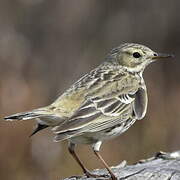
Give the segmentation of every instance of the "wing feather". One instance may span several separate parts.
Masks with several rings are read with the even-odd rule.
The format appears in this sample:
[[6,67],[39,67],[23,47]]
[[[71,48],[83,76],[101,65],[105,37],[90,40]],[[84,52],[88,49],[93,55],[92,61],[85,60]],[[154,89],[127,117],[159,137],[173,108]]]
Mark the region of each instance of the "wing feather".
[[[93,129],[95,130],[99,130],[101,125],[101,129],[106,128],[111,122],[111,125],[119,123],[124,121],[130,117],[132,113],[132,103],[134,99],[129,96],[121,95],[120,97],[120,95],[116,98],[114,97],[110,99],[99,99],[97,98],[93,99],[89,99],[77,112],[74,116],[72,116],[70,120],[63,125],[53,128],[56,134],[67,129],[71,129],[72,130],[78,128],[83,128],[91,130]],[[93,122],[91,123],[89,125],[89,122]]]
[[111,79],[107,80],[106,78],[107,83],[102,83],[106,85],[103,87],[100,80],[95,82],[101,83],[99,86],[96,84],[95,88],[97,92],[94,90],[90,91],[86,97],[84,102],[71,118],[66,121],[62,124],[53,128],[54,133],[58,134],[70,130],[79,129],[79,133],[91,131],[98,131],[107,128],[107,127],[121,123],[132,117],[133,113],[133,104],[135,101],[135,95],[139,88],[137,79],[130,78],[124,74],[124,75],[119,76],[119,78],[113,81]]

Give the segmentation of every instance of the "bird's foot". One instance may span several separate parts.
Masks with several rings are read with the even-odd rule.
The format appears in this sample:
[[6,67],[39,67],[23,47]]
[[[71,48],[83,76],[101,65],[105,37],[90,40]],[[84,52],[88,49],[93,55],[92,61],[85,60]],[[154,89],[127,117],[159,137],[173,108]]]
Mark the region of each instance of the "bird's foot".
[[118,180],[116,176],[112,175],[111,174],[111,178],[108,180]]
[[79,179],[83,177],[79,175],[75,175],[70,177],[68,178],[70,179],[74,179],[72,178]]
[[[88,171],[85,172],[85,173],[87,177],[99,178],[98,179],[100,178],[105,179],[109,178],[109,176],[105,174],[94,174]],[[115,180],[114,178],[113,180]]]

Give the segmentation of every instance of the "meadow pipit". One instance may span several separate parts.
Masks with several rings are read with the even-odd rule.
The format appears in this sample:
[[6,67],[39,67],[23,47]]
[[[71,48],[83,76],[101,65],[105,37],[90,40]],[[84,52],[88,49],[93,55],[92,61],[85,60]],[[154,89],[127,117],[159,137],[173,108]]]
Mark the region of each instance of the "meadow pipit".
[[47,127],[52,127],[53,132],[56,134],[54,140],[56,141],[69,140],[69,151],[81,167],[84,173],[89,177],[97,177],[96,175],[89,172],[84,166],[74,151],[76,144],[90,144],[95,154],[104,165],[110,174],[112,179],[115,180],[116,178],[112,171],[100,155],[99,152],[102,141],[110,139],[119,135],[126,131],[129,127],[133,125],[136,120],[140,120],[145,116],[147,107],[147,95],[146,86],[142,74],[147,65],[161,58],[173,57],[171,56],[173,55],[157,53],[153,51],[149,48],[143,45],[131,43],[126,43],[112,50],[103,63],[77,81],[54,102],[51,105],[33,110],[28,112],[18,113],[4,118],[7,120],[24,120],[35,119],[37,122],[37,126],[32,135],[41,130]]

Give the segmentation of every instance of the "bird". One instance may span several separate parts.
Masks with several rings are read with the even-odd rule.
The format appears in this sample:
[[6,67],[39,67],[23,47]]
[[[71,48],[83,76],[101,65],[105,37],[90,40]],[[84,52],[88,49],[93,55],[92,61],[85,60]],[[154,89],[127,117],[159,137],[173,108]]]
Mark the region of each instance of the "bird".
[[52,103],[50,105],[25,112],[13,114],[4,118],[6,120],[14,121],[15,120],[28,120],[32,119],[36,120],[37,126],[31,135],[31,136],[44,129],[50,127],[54,134],[54,141],[57,142],[64,140],[68,140],[68,149],[73,158],[75,159],[87,177],[97,177],[100,175],[93,174],[85,167],[75,151],[75,147],[80,144],[91,145],[93,152],[102,163],[109,173],[112,180],[116,180],[117,178],[112,170],[104,160],[100,154],[100,148],[103,141],[109,140],[123,133],[134,124],[136,120],[140,120],[144,118],[147,110],[148,98],[146,85],[143,76],[144,69],[151,63],[161,59],[174,57],[172,54],[168,54],[158,53],[152,50],[147,46],[135,43],[124,43],[110,51],[101,64],[86,74],[76,82]]

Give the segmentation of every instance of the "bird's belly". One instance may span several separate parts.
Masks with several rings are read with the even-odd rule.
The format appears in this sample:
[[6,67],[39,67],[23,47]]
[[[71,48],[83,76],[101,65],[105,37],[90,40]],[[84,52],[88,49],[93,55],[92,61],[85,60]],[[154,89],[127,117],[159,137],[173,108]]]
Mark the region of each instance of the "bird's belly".
[[100,141],[108,140],[120,135],[120,134],[124,133],[127,129],[133,125],[136,120],[137,119],[128,119],[128,120],[122,123],[104,130],[97,132],[89,133],[89,132],[82,134],[84,135],[74,137],[70,139],[70,141],[76,144],[92,144],[97,142]]

